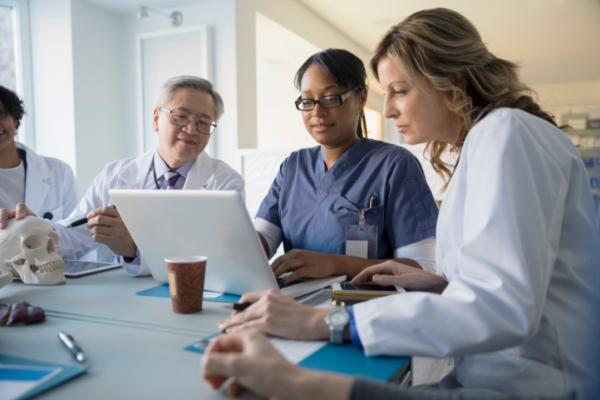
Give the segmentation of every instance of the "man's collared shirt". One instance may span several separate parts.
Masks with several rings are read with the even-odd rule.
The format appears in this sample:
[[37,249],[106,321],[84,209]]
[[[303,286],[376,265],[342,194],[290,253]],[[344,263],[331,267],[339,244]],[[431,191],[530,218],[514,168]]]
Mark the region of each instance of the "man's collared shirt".
[[[157,181],[154,181],[154,174],[148,174],[146,181],[144,185],[144,189],[156,189],[156,183],[158,183],[158,189],[166,189],[167,185],[167,179],[165,179],[165,173],[171,170],[170,168],[156,151],[153,160],[155,174]],[[180,175],[174,186],[174,189],[182,189],[188,174],[193,164],[196,160],[195,159],[174,170],[176,172]]]

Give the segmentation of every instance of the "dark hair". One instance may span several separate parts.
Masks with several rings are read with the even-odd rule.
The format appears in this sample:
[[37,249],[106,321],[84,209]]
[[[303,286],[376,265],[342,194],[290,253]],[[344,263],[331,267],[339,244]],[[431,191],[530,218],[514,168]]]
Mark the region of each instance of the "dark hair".
[[14,120],[16,129],[20,126],[21,120],[25,112],[24,110],[23,103],[15,93],[9,89],[5,87],[0,85],[0,101],[8,113]]
[[[296,73],[294,80],[295,87],[299,90],[301,89],[301,81],[307,69],[313,64],[317,64],[333,78],[338,86],[343,89],[351,89],[356,87],[357,91],[368,90],[365,66],[357,56],[346,50],[340,49],[326,49],[311,56],[303,63]],[[366,122],[364,110],[361,110],[357,132],[358,137],[362,138],[366,136]]]
[[[553,116],[542,109],[532,96],[532,92],[518,77],[516,64],[496,57],[488,50],[475,26],[462,15],[450,9],[437,8],[417,12],[411,15],[398,24],[391,27],[378,44],[370,63],[372,69],[378,80],[377,68],[382,58],[389,57],[403,70],[409,80],[415,81],[417,77],[425,78],[435,90],[445,95],[447,107],[461,119],[461,131],[457,142],[453,146],[459,150],[473,124],[496,108],[505,107],[520,109],[556,125]],[[430,152],[432,165],[437,172],[450,178],[453,172],[440,158],[447,145],[440,141],[430,141],[427,146]]]

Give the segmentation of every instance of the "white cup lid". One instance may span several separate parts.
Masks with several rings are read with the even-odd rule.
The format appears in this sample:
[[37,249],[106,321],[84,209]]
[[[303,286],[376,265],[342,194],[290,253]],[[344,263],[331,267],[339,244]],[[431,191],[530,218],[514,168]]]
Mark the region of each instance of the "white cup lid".
[[207,257],[203,256],[175,256],[171,257],[167,257],[163,259],[167,263],[173,263],[177,264],[186,263],[190,263],[203,262],[207,260]]

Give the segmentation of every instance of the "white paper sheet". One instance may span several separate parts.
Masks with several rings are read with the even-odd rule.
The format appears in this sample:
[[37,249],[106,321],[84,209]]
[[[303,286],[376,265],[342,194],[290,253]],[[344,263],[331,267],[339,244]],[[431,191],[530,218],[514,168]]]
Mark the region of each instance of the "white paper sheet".
[[203,297],[206,298],[216,298],[223,295],[223,293],[219,292],[204,291],[203,293]]
[[294,363],[298,363],[327,344],[327,341],[303,341],[291,340],[276,338],[271,338],[270,340],[274,347],[289,361]]

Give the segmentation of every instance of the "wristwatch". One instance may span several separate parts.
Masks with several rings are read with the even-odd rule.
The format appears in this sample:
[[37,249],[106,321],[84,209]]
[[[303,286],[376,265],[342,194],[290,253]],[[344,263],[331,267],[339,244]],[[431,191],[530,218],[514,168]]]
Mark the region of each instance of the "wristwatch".
[[350,317],[345,307],[344,303],[336,304],[334,301],[334,306],[331,311],[329,315],[325,317],[325,321],[329,328],[330,332],[330,342],[332,343],[339,344],[343,343],[343,333],[346,326],[349,322]]

